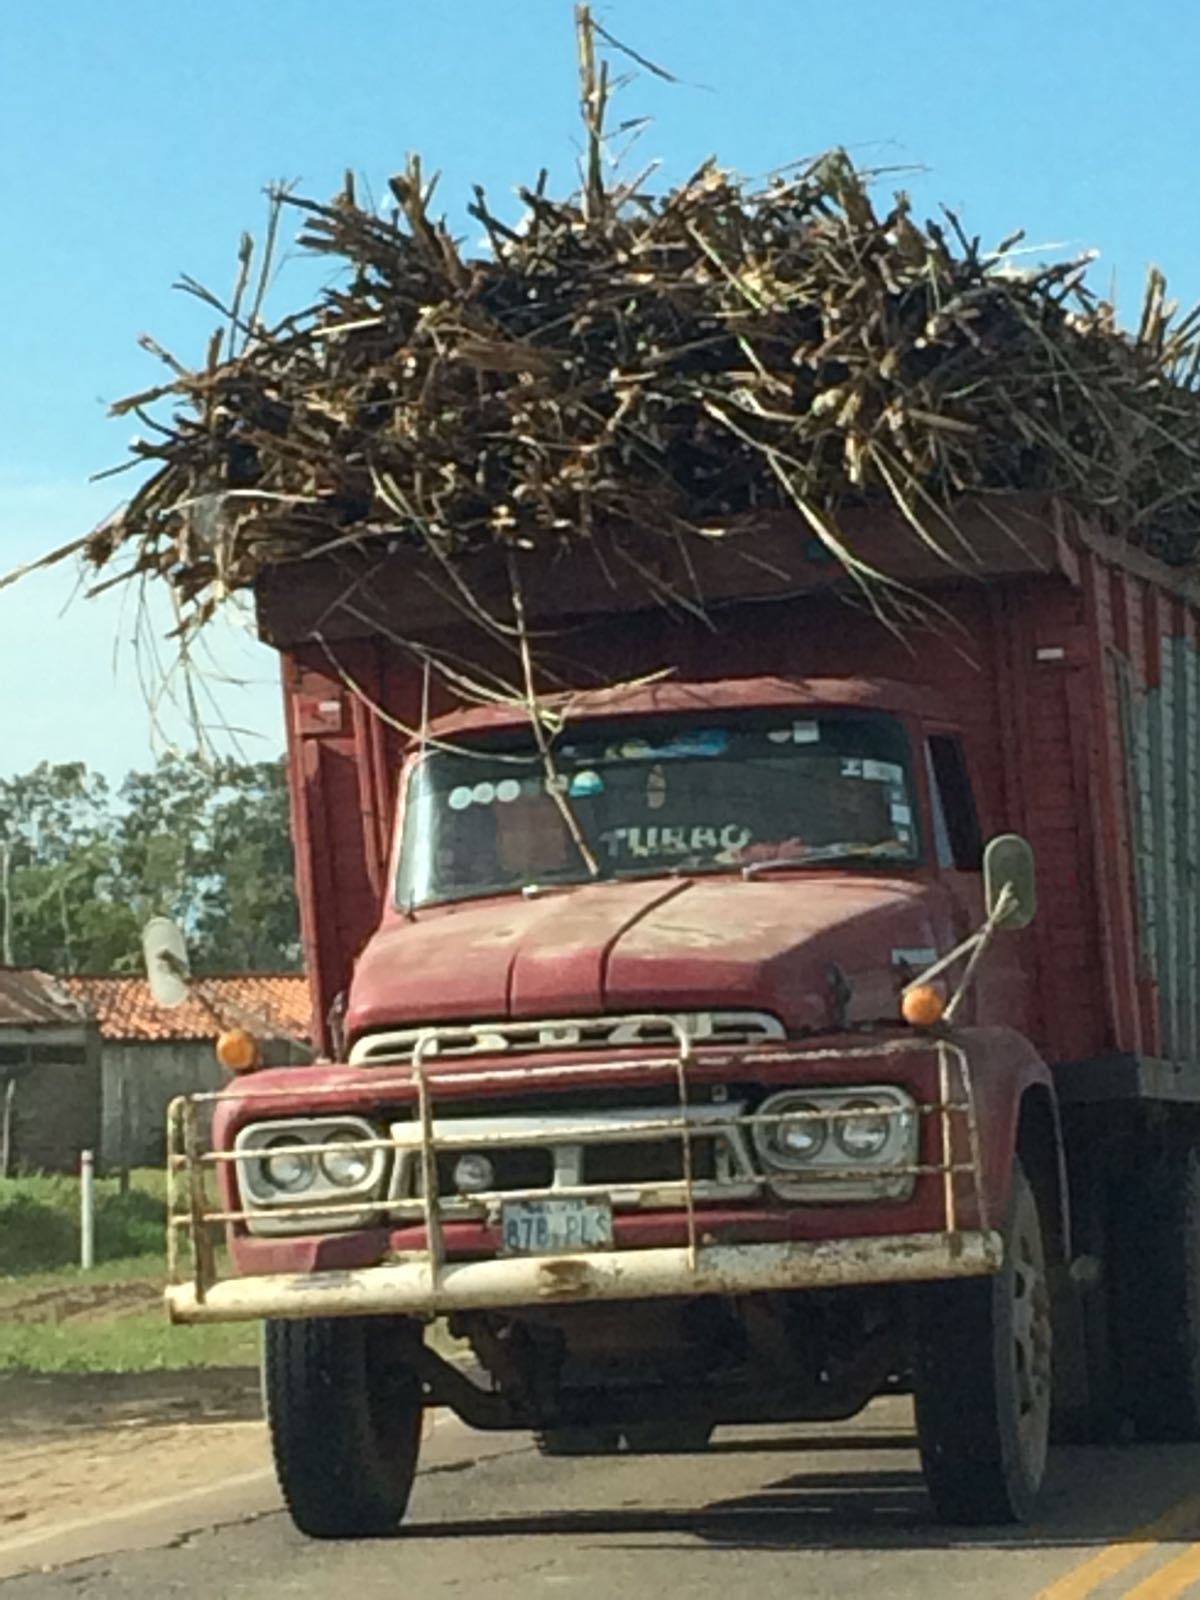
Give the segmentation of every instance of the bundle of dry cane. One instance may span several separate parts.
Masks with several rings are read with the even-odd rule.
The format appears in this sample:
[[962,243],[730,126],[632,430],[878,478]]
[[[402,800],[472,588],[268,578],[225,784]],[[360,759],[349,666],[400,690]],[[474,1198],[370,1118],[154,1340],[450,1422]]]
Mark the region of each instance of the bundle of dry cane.
[[[1058,496],[1174,564],[1194,561],[1200,532],[1200,309],[1178,319],[1155,272],[1136,332],[1118,329],[1112,308],[1088,289],[1083,259],[1018,272],[1015,236],[988,253],[953,216],[918,226],[903,193],[879,208],[868,179],[838,150],[751,188],[711,162],[669,193],[649,193],[644,177],[605,187],[601,157],[609,76],[596,59],[597,25],[579,8],[587,150],[581,191],[561,201],[546,194],[546,176],[520,193],[525,215],[515,228],[496,216],[480,188],[470,209],[491,245],[480,259],[466,254],[431,208],[434,188],[415,157],[392,183],[389,210],[360,203],[352,179],[328,205],[276,191],[262,254],[243,239],[235,291],[227,305],[189,279],[184,284],[221,314],[204,363],[193,371],[145,340],[170,368],[165,383],[116,405],[148,425],[131,461],[153,467],[123,512],[91,536],[84,552],[105,583],[143,573],[167,580],[189,631],[269,566],[352,546],[369,552],[408,544],[446,562],[493,544],[546,556],[612,529],[644,543],[709,538],[746,513],[789,509],[853,571],[857,556],[838,528],[842,510],[879,501],[899,509],[905,533],[957,558],[956,502],[1033,490]],[[301,245],[343,269],[313,305],[268,325],[262,311],[277,238],[289,213],[302,219]]]

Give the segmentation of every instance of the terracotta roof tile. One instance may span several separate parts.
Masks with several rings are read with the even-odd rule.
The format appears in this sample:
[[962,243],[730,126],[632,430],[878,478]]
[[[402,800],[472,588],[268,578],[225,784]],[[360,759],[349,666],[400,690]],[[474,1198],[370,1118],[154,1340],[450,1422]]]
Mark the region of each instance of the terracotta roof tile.
[[163,1009],[152,1000],[146,979],[131,977],[75,977],[62,980],[63,986],[96,1017],[101,1035],[108,1040],[137,1041],[211,1039],[222,1025],[244,1025],[266,1037],[308,1038],[310,1026],[310,997],[305,977],[293,974],[245,974],[205,977],[197,981],[203,993],[223,1020],[219,1021],[202,1003],[192,997],[176,1008]]
[[86,1021],[86,1012],[58,980],[36,969],[0,967],[0,1026],[30,1027],[80,1025]]

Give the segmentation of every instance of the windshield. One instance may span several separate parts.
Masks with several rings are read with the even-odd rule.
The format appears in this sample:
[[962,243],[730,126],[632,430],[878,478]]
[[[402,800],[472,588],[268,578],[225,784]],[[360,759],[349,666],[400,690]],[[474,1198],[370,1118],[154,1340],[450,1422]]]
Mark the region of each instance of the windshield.
[[568,731],[552,747],[553,778],[529,734],[428,753],[412,768],[407,785],[397,886],[398,903],[405,907],[587,880],[593,875],[569,824],[572,818],[603,879],[666,873],[795,867],[841,859],[861,864],[915,862],[917,841],[906,732],[893,718],[878,714],[777,712],[595,723]]

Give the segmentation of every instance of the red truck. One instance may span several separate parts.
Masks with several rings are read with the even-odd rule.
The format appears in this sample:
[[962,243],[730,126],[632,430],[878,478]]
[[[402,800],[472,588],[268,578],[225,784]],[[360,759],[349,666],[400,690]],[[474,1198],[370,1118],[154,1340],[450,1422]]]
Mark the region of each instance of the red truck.
[[[850,1417],[881,1393],[913,1394],[925,1480],[940,1519],[990,1523],[1034,1514],[1051,1437],[1193,1437],[1200,1429],[1200,893],[1200,588],[1053,502],[962,508],[949,565],[882,513],[851,517],[855,551],[893,580],[870,598],[808,537],[782,522],[634,569],[585,551],[525,566],[515,619],[505,564],[483,555],[452,579],[399,550],[371,567],[344,556],[271,569],[257,588],[261,633],[283,653],[298,889],[320,1058],[310,1067],[259,1068],[245,1040],[227,1091],[173,1108],[173,1238],[191,1238],[167,1297],[178,1322],[264,1318],[266,1405],[282,1489],[297,1526],[315,1537],[357,1536],[397,1526],[412,1485],[425,1406],[444,1405],[480,1429],[529,1429],[550,1453],[700,1450],[716,1426]],[[474,1349],[476,1370],[442,1358],[423,1335],[436,1318]],[[522,703],[527,642],[546,692]]]

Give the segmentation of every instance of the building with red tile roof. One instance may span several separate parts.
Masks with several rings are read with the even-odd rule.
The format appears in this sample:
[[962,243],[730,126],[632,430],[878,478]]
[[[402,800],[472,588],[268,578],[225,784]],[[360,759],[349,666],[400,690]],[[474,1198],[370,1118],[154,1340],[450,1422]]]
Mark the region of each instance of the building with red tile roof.
[[194,995],[175,1008],[162,1008],[153,1000],[146,978],[118,976],[81,976],[61,979],[63,988],[95,1018],[103,1040],[128,1042],[211,1041],[223,1027],[237,1024],[248,1028],[259,1037],[307,1042],[310,1030],[310,1000],[307,982],[301,974],[250,974],[215,975],[192,980]]
[[261,1041],[264,1059],[278,1065],[309,1059],[310,1003],[306,979],[298,974],[242,974],[192,978],[192,995],[177,1007],[163,1008],[155,1004],[144,976],[80,976],[61,979],[62,988],[91,1015],[98,1030],[102,1065],[102,1113],[99,1146],[105,1168],[158,1163],[163,1158],[166,1109],[178,1095],[217,1091],[229,1081],[215,1057],[216,1035],[229,1026],[247,1027]]
[[229,974],[193,979],[193,994],[179,1006],[168,1010],[154,1003],[145,977],[111,975],[56,978],[36,970],[0,967],[0,1168],[7,1153],[9,1170],[77,1170],[81,1149],[95,1149],[102,1171],[163,1160],[166,1108],[177,1095],[218,1090],[229,1080],[214,1054],[215,1035],[228,1026],[245,1026],[260,1040],[266,1060],[279,1064],[309,1059],[310,1001],[306,979],[298,974]]

